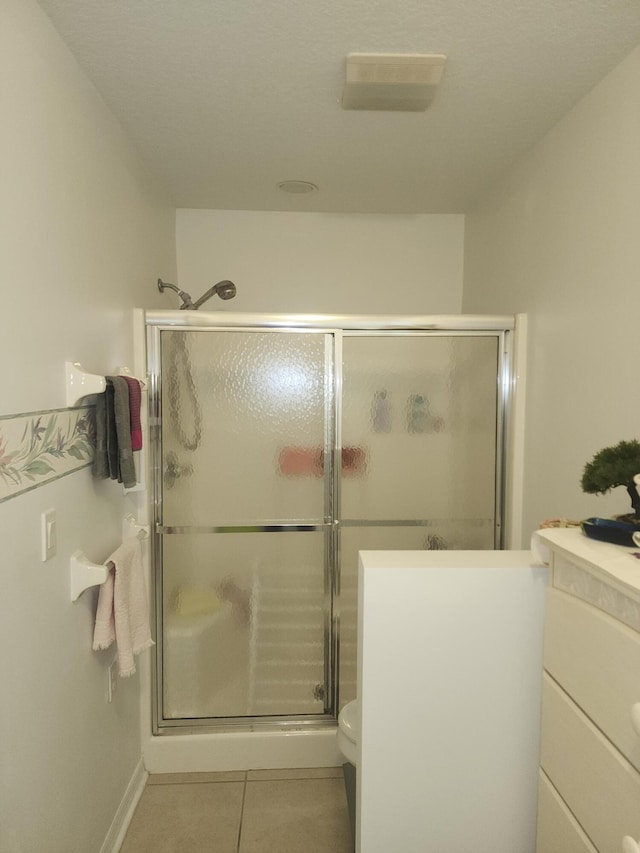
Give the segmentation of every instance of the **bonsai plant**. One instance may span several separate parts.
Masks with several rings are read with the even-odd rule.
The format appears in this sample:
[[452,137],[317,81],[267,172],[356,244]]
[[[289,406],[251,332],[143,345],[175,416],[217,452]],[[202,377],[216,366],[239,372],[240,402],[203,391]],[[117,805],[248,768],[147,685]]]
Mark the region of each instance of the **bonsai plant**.
[[635,477],[640,479],[640,444],[637,440],[623,441],[612,447],[605,448],[597,453],[585,467],[581,482],[583,491],[587,493],[603,494],[618,486],[625,486],[631,500],[633,513],[618,518],[640,526],[640,497]]

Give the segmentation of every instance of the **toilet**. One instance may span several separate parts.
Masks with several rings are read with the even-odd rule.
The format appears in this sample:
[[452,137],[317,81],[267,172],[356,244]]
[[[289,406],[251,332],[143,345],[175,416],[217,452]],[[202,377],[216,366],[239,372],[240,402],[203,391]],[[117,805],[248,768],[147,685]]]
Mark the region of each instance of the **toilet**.
[[345,705],[340,712],[338,719],[337,742],[339,748],[346,760],[355,767],[357,763],[358,723],[358,705],[357,700],[353,700]]

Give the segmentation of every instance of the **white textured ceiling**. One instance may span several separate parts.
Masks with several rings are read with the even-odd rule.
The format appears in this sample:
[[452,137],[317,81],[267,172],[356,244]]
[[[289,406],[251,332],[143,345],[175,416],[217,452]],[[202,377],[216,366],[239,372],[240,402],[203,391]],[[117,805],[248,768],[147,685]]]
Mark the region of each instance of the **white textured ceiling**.
[[[47,14],[137,146],[147,165],[167,187],[179,207],[408,213],[464,213],[472,199],[514,159],[534,143],[640,41],[640,2],[634,0],[154,0],[39,0]],[[348,52],[443,53],[449,58],[435,103],[424,113],[344,111],[340,105],[345,59]],[[319,184],[320,191],[310,196],[288,195],[276,190],[276,183],[294,178]]]

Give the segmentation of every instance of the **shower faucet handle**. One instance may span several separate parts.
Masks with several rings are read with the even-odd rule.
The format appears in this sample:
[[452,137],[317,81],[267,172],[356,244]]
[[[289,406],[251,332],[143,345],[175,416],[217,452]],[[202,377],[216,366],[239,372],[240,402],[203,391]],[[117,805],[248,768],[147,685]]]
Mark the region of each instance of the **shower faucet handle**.
[[166,465],[164,471],[164,481],[167,488],[172,488],[178,478],[190,476],[193,472],[193,466],[189,463],[180,463],[176,454],[171,450],[166,457]]

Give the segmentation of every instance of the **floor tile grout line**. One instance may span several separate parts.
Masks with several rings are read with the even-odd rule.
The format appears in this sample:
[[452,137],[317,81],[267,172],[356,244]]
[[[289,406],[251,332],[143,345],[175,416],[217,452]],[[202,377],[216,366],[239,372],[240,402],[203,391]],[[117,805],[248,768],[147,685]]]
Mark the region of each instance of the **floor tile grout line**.
[[312,782],[334,781],[341,778],[339,776],[313,777],[299,777],[283,777],[259,779],[248,779],[247,782],[254,783],[262,783],[285,782],[289,781],[298,782],[314,781]]
[[156,782],[148,783],[150,788],[159,787],[190,785],[231,784],[235,782],[244,782],[246,779],[237,779],[213,780],[210,779],[206,780],[185,780],[161,782]]
[[[333,774],[311,775],[286,775],[266,776],[254,777],[250,778],[247,774],[247,780],[252,782],[255,781],[280,781],[291,780],[295,781],[311,779],[319,779],[342,778],[343,773],[342,768],[338,768],[338,771]],[[247,773],[251,773],[253,771],[247,771]]]
[[246,797],[247,785],[247,781],[248,774],[245,770],[245,775],[241,807],[240,814],[240,818],[238,830],[238,837],[237,842],[236,853],[240,853],[240,848],[242,836],[242,832],[244,817],[244,812]]

